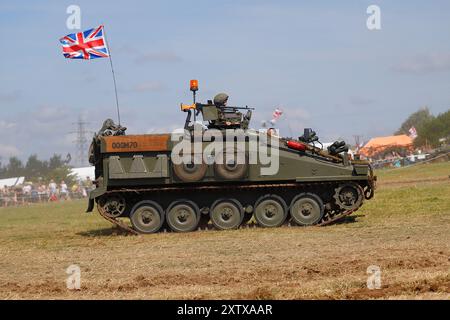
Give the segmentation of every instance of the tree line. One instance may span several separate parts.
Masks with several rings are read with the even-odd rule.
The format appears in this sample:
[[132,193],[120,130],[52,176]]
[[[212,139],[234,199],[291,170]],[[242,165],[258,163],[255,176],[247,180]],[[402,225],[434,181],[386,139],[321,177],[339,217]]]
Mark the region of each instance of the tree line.
[[409,130],[411,127],[415,127],[418,135],[414,142],[414,147],[421,147],[425,146],[438,147],[441,143],[439,140],[443,138],[447,139],[446,144],[450,143],[450,110],[447,111],[436,116],[432,115],[427,107],[423,107],[409,116],[395,133],[396,134],[404,134],[409,135]]
[[64,180],[68,184],[74,182],[74,178],[70,171],[70,167],[68,165],[66,160],[63,160],[61,155],[55,154],[47,160],[40,160],[35,153],[29,156],[26,162],[24,163],[18,158],[13,156],[4,164],[0,159],[0,179],[24,176],[27,181],[37,182],[40,180],[43,182],[47,182],[51,180],[58,181]]

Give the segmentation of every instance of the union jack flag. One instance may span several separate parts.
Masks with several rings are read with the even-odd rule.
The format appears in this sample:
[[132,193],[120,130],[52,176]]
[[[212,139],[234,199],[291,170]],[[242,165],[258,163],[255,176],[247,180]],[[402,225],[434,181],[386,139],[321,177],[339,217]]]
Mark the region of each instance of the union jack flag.
[[109,57],[109,53],[104,36],[103,24],[99,27],[90,29],[86,31],[67,35],[61,38],[60,40],[65,58],[76,59],[93,59],[105,57]]
[[415,139],[419,136],[418,135],[415,127],[414,126],[412,127],[408,130],[409,132],[409,137],[414,140]]
[[283,113],[283,111],[278,108],[276,108],[273,113],[272,115],[273,119],[278,120],[276,119],[280,118]]

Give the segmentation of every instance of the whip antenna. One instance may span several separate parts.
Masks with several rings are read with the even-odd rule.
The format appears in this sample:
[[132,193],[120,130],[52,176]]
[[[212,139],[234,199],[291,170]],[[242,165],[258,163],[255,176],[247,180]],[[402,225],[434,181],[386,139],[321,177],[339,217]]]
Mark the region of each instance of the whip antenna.
[[120,115],[120,111],[118,98],[116,81],[115,76],[115,74],[113,66],[112,57],[110,47],[107,38],[104,26],[103,25],[103,30],[106,44],[108,49],[108,54],[111,68],[113,79],[115,93],[116,105],[117,110],[118,122],[119,126],[121,124]]

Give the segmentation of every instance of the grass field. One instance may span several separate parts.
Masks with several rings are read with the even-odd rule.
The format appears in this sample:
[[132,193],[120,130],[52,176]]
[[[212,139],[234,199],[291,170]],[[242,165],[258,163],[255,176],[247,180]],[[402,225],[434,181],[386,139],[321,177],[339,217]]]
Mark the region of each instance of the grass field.
[[[365,203],[358,212],[341,223],[323,227],[285,227],[274,229],[251,228],[225,232],[203,231],[187,234],[163,233],[145,236],[129,236],[119,232],[97,214],[84,214],[86,203],[78,201],[0,209],[0,299],[44,298],[57,299],[141,298],[146,299],[215,299],[226,298],[249,299],[342,299],[391,298],[450,299],[450,162],[405,168],[385,170],[376,173],[379,177],[378,189],[374,199]],[[81,267],[81,290],[75,291],[66,289],[66,267],[75,263]],[[367,268],[373,264],[381,268],[381,289],[371,290],[366,288]]]

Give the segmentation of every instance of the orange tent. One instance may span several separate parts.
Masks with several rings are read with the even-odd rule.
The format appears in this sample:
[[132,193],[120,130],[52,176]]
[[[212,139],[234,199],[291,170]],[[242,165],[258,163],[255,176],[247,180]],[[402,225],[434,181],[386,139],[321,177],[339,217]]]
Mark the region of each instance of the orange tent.
[[366,157],[370,157],[390,147],[394,147],[394,146],[398,147],[411,148],[413,144],[413,139],[406,135],[394,135],[396,136],[379,137],[373,138],[365,145],[360,149],[360,153]]

